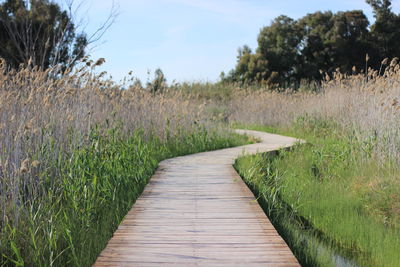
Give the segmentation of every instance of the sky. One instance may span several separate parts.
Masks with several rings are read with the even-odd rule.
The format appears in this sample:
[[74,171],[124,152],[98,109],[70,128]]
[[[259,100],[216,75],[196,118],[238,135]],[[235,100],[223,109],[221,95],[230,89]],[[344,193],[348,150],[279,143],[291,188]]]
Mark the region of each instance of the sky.
[[[160,67],[169,82],[198,81],[216,81],[222,71],[227,72],[235,66],[238,48],[246,44],[255,49],[257,45],[257,36],[261,28],[270,24],[273,19],[282,14],[296,19],[313,12],[320,10],[342,11],[358,9],[362,9],[373,23],[372,9],[362,0],[305,0],[301,1],[291,0],[281,0],[277,1],[265,0],[115,0],[119,14],[115,22],[104,35],[101,41],[96,43],[96,47],[91,49],[90,53],[93,59],[105,58],[107,62],[97,71],[106,71],[115,81],[119,81],[131,71],[134,76],[145,82],[152,78],[148,73]],[[80,16],[86,21],[84,31],[90,34],[108,17],[113,0],[88,0],[85,5],[79,8]],[[393,0],[393,10],[398,14],[400,9],[400,0]]]

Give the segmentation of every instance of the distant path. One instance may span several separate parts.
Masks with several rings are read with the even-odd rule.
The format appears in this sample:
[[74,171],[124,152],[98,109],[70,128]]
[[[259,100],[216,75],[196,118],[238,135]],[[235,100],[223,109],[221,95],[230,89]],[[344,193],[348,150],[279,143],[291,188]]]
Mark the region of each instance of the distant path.
[[272,151],[284,147],[292,146],[297,140],[293,138],[253,131],[237,130],[241,133],[246,133],[260,139],[261,143],[174,158],[161,162],[157,171],[106,247],[98,258],[94,266],[200,266],[275,266],[300,266],[284,241],[278,234],[258,204],[253,195],[232,166],[235,159],[244,152],[251,153]]

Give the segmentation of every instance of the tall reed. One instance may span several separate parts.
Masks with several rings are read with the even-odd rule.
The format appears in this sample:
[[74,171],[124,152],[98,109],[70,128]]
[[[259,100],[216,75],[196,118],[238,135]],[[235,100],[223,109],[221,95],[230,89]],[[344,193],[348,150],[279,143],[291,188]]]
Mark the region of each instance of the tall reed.
[[227,104],[227,112],[230,122],[288,127],[300,118],[313,118],[334,121],[340,129],[349,132],[357,139],[361,141],[365,140],[374,142],[374,152],[380,159],[389,158],[400,160],[400,151],[397,147],[400,142],[400,69],[396,58],[384,71],[383,75],[379,75],[378,71],[370,70],[367,83],[364,74],[348,75],[337,73],[323,81],[318,91],[302,91],[296,92],[286,91],[282,93],[266,90],[249,90],[237,89]]
[[134,87],[124,90],[110,80],[102,78],[103,74],[94,74],[95,63],[87,62],[87,66],[60,75],[57,69],[42,70],[28,66],[17,70],[8,70],[2,61],[0,67],[0,265],[33,266],[90,266],[144,187],[160,160],[173,156],[236,145],[247,141],[242,138],[234,137],[231,133],[209,123],[199,103],[184,96],[180,93],[156,94]]

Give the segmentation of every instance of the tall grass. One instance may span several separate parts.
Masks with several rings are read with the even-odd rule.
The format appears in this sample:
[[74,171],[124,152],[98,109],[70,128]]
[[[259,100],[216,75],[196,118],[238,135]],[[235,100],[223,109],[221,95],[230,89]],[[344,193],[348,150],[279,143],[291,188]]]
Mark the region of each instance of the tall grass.
[[[398,169],[392,165],[382,165],[372,159],[365,161],[366,151],[349,137],[339,137],[335,134],[317,136],[303,127],[302,130],[296,129],[297,134],[309,140],[310,144],[296,147],[293,151],[288,152],[282,151],[276,158],[266,158],[261,155],[239,159],[235,165],[244,178],[256,191],[259,197],[268,203],[267,210],[272,219],[283,232],[292,248],[305,266],[336,266],[337,255],[344,255],[357,262],[361,266],[398,266],[400,262],[398,252],[400,248],[400,233],[397,195],[399,191]],[[333,252],[321,256],[321,241]],[[325,127],[318,126],[321,131],[329,131],[333,125],[326,122]],[[311,236],[311,243],[309,237],[305,238],[301,235]]]
[[[398,176],[400,157],[399,149],[400,68],[395,59],[381,76],[371,70],[368,79],[363,74],[347,76],[337,73],[325,80],[317,90],[304,88],[296,92],[286,90],[272,91],[267,88],[239,88],[235,85],[187,83],[164,88],[162,92],[146,92],[138,85],[125,90],[93,71],[96,65],[89,61],[85,67],[59,75],[59,70],[53,69],[42,71],[28,66],[17,71],[8,71],[2,61],[0,65],[0,251],[2,265],[90,265],[101,250],[124,215],[138,196],[160,160],[168,157],[245,143],[246,139],[233,135],[220,125],[232,124],[273,126],[268,128],[306,139],[313,146],[304,146],[273,161],[250,161],[246,166],[260,174],[253,184],[265,197],[267,206],[279,196],[289,209],[289,219],[295,213],[309,223],[318,233],[335,246],[358,255],[359,259],[383,265],[397,264],[396,252],[400,215],[398,196],[400,191]],[[306,262],[323,266],[335,263],[327,257]],[[283,227],[301,241],[301,234],[292,223]],[[306,254],[320,253],[319,247],[311,247]],[[269,206],[273,210],[283,207]],[[337,218],[344,219],[338,225]]]
[[396,148],[400,142],[400,66],[395,58],[390,65],[384,70],[384,74],[379,76],[377,71],[369,70],[368,82],[364,74],[357,74],[348,76],[338,73],[334,74],[332,78],[328,76],[318,91],[301,91],[295,92],[287,91],[281,93],[264,90],[236,90],[227,107],[230,122],[234,122],[282,127],[289,127],[301,117],[326,121],[330,120],[336,124],[335,131],[339,132],[343,130],[353,135],[355,139],[372,143],[375,156],[380,160],[391,158],[400,162],[400,150]]
[[190,83],[174,85],[171,89],[201,102],[204,109],[216,121],[228,122],[232,124],[239,123],[250,125],[267,125],[281,128],[290,127],[298,120],[302,118],[323,121],[331,120],[337,126],[333,129],[337,132],[344,130],[354,136],[359,141],[373,143],[374,155],[383,162],[388,158],[400,161],[400,153],[396,146],[400,143],[400,66],[396,57],[388,66],[379,71],[369,70],[367,78],[365,74],[346,75],[339,73],[335,73],[331,76],[327,75],[318,88],[314,86],[310,88],[304,86],[295,91],[288,89],[270,88],[256,85],[244,87],[234,84],[227,84],[221,83],[213,84]]
[[93,262],[144,187],[160,160],[179,155],[247,143],[245,138],[237,136],[217,126],[210,124],[197,103],[175,92],[165,95],[149,93],[134,87],[123,91],[111,81],[93,73],[93,67],[87,67],[55,77],[56,69],[44,71],[29,67],[16,71],[8,71],[2,62],[0,69],[0,265],[33,266],[88,266]]
[[[251,129],[272,131],[305,139],[310,144],[298,148],[291,152],[282,154],[273,161],[267,161],[261,157],[239,161],[238,165],[246,179],[269,204],[276,204],[276,199],[290,207],[280,225],[289,233],[291,243],[305,265],[316,266],[336,265],[334,254],[320,257],[319,245],[300,241],[304,231],[311,232],[311,239],[321,240],[330,247],[347,256],[356,260],[360,266],[398,266],[400,258],[400,210],[399,205],[400,185],[399,181],[400,143],[400,67],[395,58],[381,74],[375,71],[370,70],[367,78],[363,73],[348,76],[337,73],[331,77],[327,76],[318,90],[293,92],[288,90],[279,93],[263,89],[255,90],[235,89],[229,100],[225,102],[225,111],[230,122],[235,126],[243,127],[251,125]],[[271,186],[270,181],[274,181],[278,185]],[[274,209],[285,210],[280,205]],[[296,217],[302,219],[289,222]]]
[[278,154],[269,153],[269,154],[246,156],[237,159],[234,166],[246,183],[252,190],[261,206],[264,210],[279,233],[284,239],[302,266],[319,266],[324,267],[333,266],[337,266],[336,261],[337,252],[332,248],[322,243],[313,231],[294,211],[289,203],[285,203],[281,196],[282,185],[280,182],[280,176],[275,174],[276,170],[271,168],[271,164]]

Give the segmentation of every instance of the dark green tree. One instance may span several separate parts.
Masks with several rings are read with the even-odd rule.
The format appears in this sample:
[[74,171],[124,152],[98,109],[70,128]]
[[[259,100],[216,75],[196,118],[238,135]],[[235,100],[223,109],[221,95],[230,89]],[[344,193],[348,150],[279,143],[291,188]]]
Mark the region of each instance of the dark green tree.
[[297,65],[299,58],[299,48],[302,38],[302,33],[298,27],[296,21],[286,16],[279,16],[273,21],[271,25],[262,29],[258,37],[258,44],[257,53],[261,55],[261,59],[267,61],[268,68],[271,73],[279,73],[279,78],[283,81],[290,81],[295,74],[295,66]]
[[258,52],[253,54],[251,49],[247,46],[242,46],[244,47],[238,49],[237,63],[235,69],[229,72],[227,76],[222,79],[225,81],[232,82],[236,82],[248,84],[253,83],[269,84],[277,82],[277,75],[272,73],[269,69],[268,65],[268,61]]
[[76,28],[70,16],[67,11],[63,11],[57,3],[47,0],[6,0],[0,6],[0,57],[4,58],[9,66],[16,69],[21,64],[27,64],[28,62],[43,69],[56,65],[62,65],[64,68],[73,66],[78,60],[85,56],[85,49],[88,45],[88,41],[84,33],[76,33]]
[[369,23],[368,19],[361,10],[354,10],[356,11],[339,12],[333,17],[334,21],[332,31],[332,44],[334,53],[333,54],[333,61],[330,63],[333,68],[338,68],[345,73],[351,73],[353,66],[356,66],[357,69],[362,69],[365,64],[365,60],[366,54],[371,54],[370,34],[368,29]]
[[362,11],[356,10],[355,11],[341,12],[334,14],[331,12],[317,12],[306,16],[299,20],[298,24],[303,32],[303,37],[300,54],[301,54],[301,59],[298,66],[298,78],[313,79],[322,79],[321,73],[330,73],[334,71],[338,68],[343,72],[351,72],[354,65],[359,69],[365,65],[365,55],[371,52],[371,45],[369,44],[370,36],[368,28],[369,22],[367,18]]
[[374,16],[376,21],[371,28],[371,32],[373,39],[373,43],[376,49],[377,49],[377,53],[380,57],[380,59],[387,58],[400,57],[400,16],[392,12],[392,1],[388,0],[365,0],[373,8]]
[[247,45],[243,45],[245,46],[239,48],[238,50],[238,54],[237,59],[239,60],[244,56],[252,53],[252,52],[251,48]]
[[163,72],[160,68],[157,68],[154,73],[154,79],[150,82],[147,83],[147,86],[148,90],[155,94],[158,92],[162,92],[167,86],[167,81]]
[[318,79],[316,80],[322,79],[321,72],[330,72],[334,70],[334,66],[332,64],[334,60],[334,48],[332,38],[332,30],[334,23],[334,16],[332,12],[318,12],[306,15],[298,21],[298,26],[301,30],[302,34],[302,39],[299,47],[301,58],[297,66],[296,65],[297,80],[304,79]]
[[390,0],[366,0],[373,7],[376,20],[370,29],[370,24],[365,14],[360,10],[333,13],[329,12],[317,12],[309,14],[298,20],[294,20],[286,16],[279,16],[268,26],[262,28],[258,37],[258,47],[254,53],[246,46],[239,49],[236,68],[224,80],[237,81],[247,83],[262,82],[273,83],[278,82],[281,86],[290,85],[298,86],[303,81],[321,80],[325,73],[332,73],[338,69],[345,73],[352,73],[355,66],[358,71],[365,69],[366,63],[366,55],[369,55],[368,67],[381,70],[381,63],[384,58],[400,57],[400,16],[392,12]]

